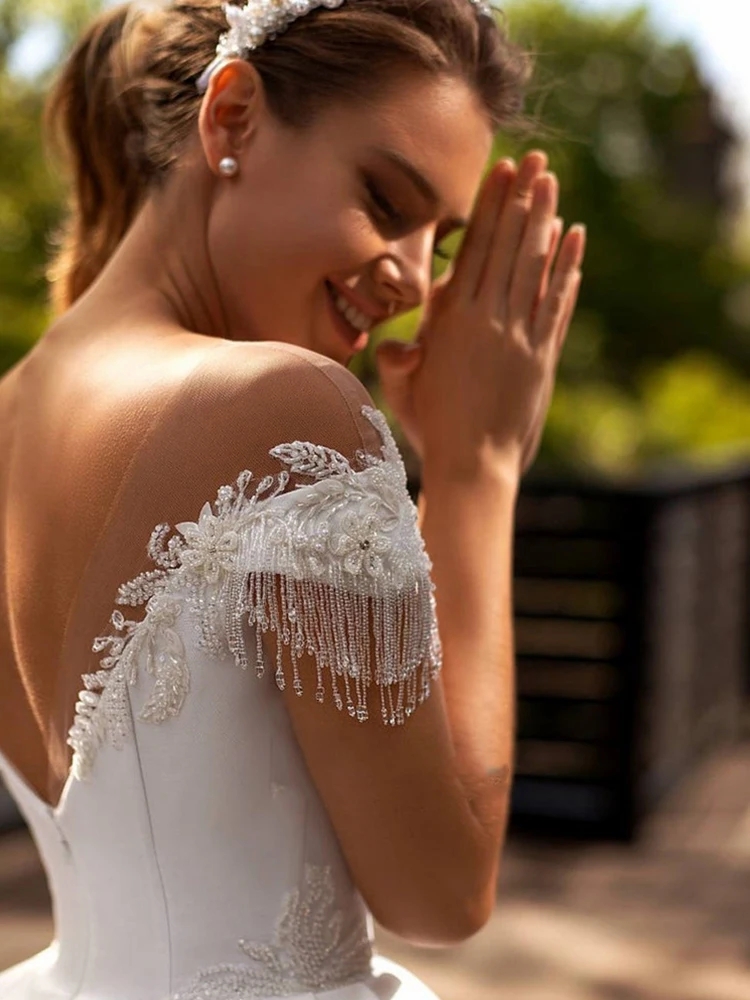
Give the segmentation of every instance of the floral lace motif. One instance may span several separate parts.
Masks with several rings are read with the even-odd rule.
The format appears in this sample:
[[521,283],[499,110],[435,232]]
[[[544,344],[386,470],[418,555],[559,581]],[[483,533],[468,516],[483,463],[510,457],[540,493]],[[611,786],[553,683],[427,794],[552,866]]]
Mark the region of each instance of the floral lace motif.
[[[315,698],[324,701],[326,672],[335,704],[363,722],[370,716],[366,698],[373,683],[378,687],[383,722],[399,724],[427,697],[441,659],[429,562],[416,522],[416,510],[407,493],[405,468],[388,426],[381,412],[366,406],[361,410],[382,436],[382,458],[358,451],[356,468],[338,451],[301,440],[275,447],[269,453],[288,469],[262,479],[249,496],[253,475],[244,469],[233,486],[220,486],[215,504],[205,503],[196,522],[177,523],[175,535],[168,523],[156,526],[147,548],[157,567],[120,586],[116,603],[147,608],[141,621],[127,620],[119,610],[110,617],[117,634],[96,637],[92,650],[106,653],[97,672],[86,674],[67,742],[74,748],[73,773],[81,779],[89,773],[99,746],[106,741],[117,747],[130,735],[132,725],[126,687],[137,682],[141,666],[155,681],[139,719],[159,723],[178,714],[189,691],[190,680],[184,644],[175,626],[186,609],[194,622],[198,645],[217,656],[231,655],[243,670],[248,664],[244,625],[255,627],[254,663],[259,677],[265,669],[262,635],[270,630],[277,635],[276,684],[282,689],[287,682],[283,650],[288,649],[295,693],[303,693],[297,661],[306,653],[314,658],[317,674]],[[305,481],[286,492],[292,474]]]
[[336,907],[335,888],[331,868],[306,865],[303,884],[287,896],[271,943],[249,942],[241,938],[237,945],[253,963],[232,963],[216,965],[202,970],[182,989],[172,996],[171,1000],[235,1000],[252,997],[293,995],[302,992],[334,989],[365,978],[370,970],[372,950],[364,922]]

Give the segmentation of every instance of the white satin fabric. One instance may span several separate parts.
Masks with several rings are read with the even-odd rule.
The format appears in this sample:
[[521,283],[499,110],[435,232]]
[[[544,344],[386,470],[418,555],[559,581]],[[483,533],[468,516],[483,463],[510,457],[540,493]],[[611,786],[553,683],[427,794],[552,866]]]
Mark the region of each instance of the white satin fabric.
[[[175,626],[189,652],[191,691],[178,717],[155,727],[135,722],[133,739],[118,749],[105,744],[98,751],[94,776],[84,783],[69,776],[59,803],[54,809],[39,799],[5,758],[0,756],[2,776],[31,828],[47,873],[54,906],[55,939],[47,949],[0,974],[0,999],[9,1000],[166,1000],[184,989],[201,969],[247,961],[237,940],[270,941],[289,894],[303,885],[306,864],[330,870],[336,901],[317,915],[329,922],[340,914],[346,928],[362,928],[371,939],[371,918],[350,879],[328,819],[312,785],[269,669],[263,678],[238,670],[233,661],[204,656],[193,643],[190,624],[183,619]],[[300,1000],[433,1000],[434,994],[405,970],[376,955],[369,975],[339,988],[285,995]],[[136,716],[148,695],[143,684],[128,690],[132,715]]]

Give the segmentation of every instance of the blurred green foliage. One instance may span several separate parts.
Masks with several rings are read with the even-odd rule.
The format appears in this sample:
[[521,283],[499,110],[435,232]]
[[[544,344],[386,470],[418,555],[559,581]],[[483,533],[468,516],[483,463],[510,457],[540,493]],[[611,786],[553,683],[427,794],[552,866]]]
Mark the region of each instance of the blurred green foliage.
[[620,17],[576,13],[559,0],[525,0],[510,9],[512,33],[538,54],[536,110],[543,124],[559,133],[560,139],[545,143],[562,184],[562,214],[569,220],[585,220],[589,233],[586,278],[577,341],[565,362],[568,375],[596,373],[628,389],[647,366],[694,346],[715,351],[750,376],[750,313],[739,325],[727,310],[728,298],[745,282],[750,289],[750,270],[737,259],[726,236],[726,217],[739,206],[723,175],[736,142],[729,126],[720,119],[713,96],[699,76],[693,53],[686,46],[665,44],[653,33],[644,9]]
[[569,466],[568,456],[577,456],[577,463],[616,476],[651,467],[659,468],[678,459],[691,465],[716,466],[749,454],[750,430],[750,388],[747,381],[713,354],[695,350],[680,354],[673,361],[657,364],[645,370],[634,393],[626,392],[613,383],[594,378],[578,384],[561,381],[556,391],[546,432],[549,454],[563,456],[563,466]]
[[44,277],[49,235],[60,216],[64,186],[44,156],[40,126],[43,101],[48,77],[45,73],[29,80],[12,71],[14,51],[24,38],[44,24],[54,25],[61,50],[67,47],[99,5],[95,0],[65,0],[64,4],[45,0],[0,0],[0,372],[10,367],[45,330],[49,322],[46,282]]
[[[750,451],[750,261],[741,259],[732,225],[740,208],[740,192],[733,190],[727,172],[738,141],[701,75],[690,47],[666,42],[654,32],[644,7],[623,15],[581,13],[560,0],[522,0],[509,9],[511,33],[538,55],[533,110],[554,138],[544,144],[561,181],[563,217],[587,222],[589,244],[578,314],[561,362],[559,390],[550,419],[543,456],[549,464],[588,464],[614,472],[628,472],[668,456],[681,455],[694,463]],[[503,151],[520,152],[519,144],[500,143]]]
[[[534,145],[547,149],[562,186],[562,212],[568,224],[579,220],[588,224],[589,246],[579,308],[563,355],[557,389],[538,465],[539,469],[594,468],[617,476],[680,455],[688,461],[715,461],[750,450],[750,262],[741,255],[732,225],[740,204],[727,179],[727,167],[737,144],[730,125],[722,120],[689,46],[660,38],[643,8],[617,15],[582,12],[569,0],[508,0],[507,17],[511,35],[535,53],[536,72],[527,109],[532,125],[522,137],[499,136],[494,155],[518,155]],[[64,184],[46,160],[41,144],[40,115],[50,69],[28,80],[13,72],[13,50],[41,25],[54,26],[62,53],[103,0],[0,0],[0,371],[10,366],[43,331],[48,323],[44,270],[49,237],[60,214]],[[378,336],[413,337],[418,315],[413,314],[383,329]],[[373,356],[375,339],[356,369],[377,394]]]

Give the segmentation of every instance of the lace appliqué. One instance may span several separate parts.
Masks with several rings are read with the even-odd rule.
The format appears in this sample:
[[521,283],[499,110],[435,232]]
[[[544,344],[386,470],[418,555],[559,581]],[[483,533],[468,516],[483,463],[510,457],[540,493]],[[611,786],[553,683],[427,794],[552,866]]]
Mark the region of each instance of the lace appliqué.
[[330,867],[306,865],[303,884],[287,896],[271,943],[238,941],[239,948],[253,963],[222,964],[203,969],[182,989],[172,996],[171,1000],[236,1000],[247,997],[284,996],[310,991],[331,990],[365,978],[370,971],[372,950],[364,922],[353,919],[336,906],[335,887]]
[[126,685],[137,683],[140,663],[145,655],[145,670],[156,678],[151,695],[139,716],[143,721],[161,722],[179,712],[189,688],[189,676],[183,642],[173,627],[182,611],[182,604],[165,593],[158,593],[148,601],[146,618],[141,622],[126,620],[120,611],[113,612],[111,622],[123,635],[96,637],[92,648],[96,653],[109,647],[110,651],[101,661],[102,668],[94,673],[83,675],[84,689],[79,692],[74,723],[68,733],[67,743],[74,747],[73,773],[80,778],[89,773],[98,746],[106,739],[115,747],[119,747],[130,733],[132,724],[126,692]]
[[[118,634],[96,637],[93,651],[109,650],[96,673],[86,674],[67,742],[74,748],[73,773],[81,779],[89,773],[99,746],[105,741],[119,747],[130,732],[127,686],[137,683],[141,667],[154,677],[153,690],[138,719],[158,723],[178,714],[190,687],[185,647],[174,625],[187,608],[195,624],[198,645],[217,656],[231,655],[243,670],[249,665],[244,624],[254,627],[255,645],[252,656],[259,677],[265,669],[262,635],[270,630],[278,636],[275,681],[281,689],[287,684],[282,651],[289,649],[294,692],[303,694],[298,662],[303,653],[314,657],[317,675],[315,698],[324,701],[326,674],[335,705],[362,721],[370,717],[366,698],[373,682],[379,690],[382,721],[400,724],[425,699],[442,660],[429,562],[416,522],[417,510],[407,494],[405,468],[384,416],[367,405],[361,411],[381,434],[382,458],[358,451],[355,468],[339,451],[299,440],[273,448],[270,453],[287,469],[259,481],[251,494],[252,472],[244,469],[233,486],[220,486],[215,504],[205,503],[196,522],[159,526],[153,530],[147,552],[157,566],[119,587],[116,604],[147,607],[141,621],[127,620],[119,610],[110,617]],[[304,481],[285,493],[292,474]]]

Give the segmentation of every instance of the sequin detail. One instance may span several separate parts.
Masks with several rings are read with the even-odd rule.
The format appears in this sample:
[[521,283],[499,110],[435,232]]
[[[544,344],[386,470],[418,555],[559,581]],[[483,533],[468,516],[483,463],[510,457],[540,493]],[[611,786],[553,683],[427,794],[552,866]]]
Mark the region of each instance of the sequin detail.
[[[305,653],[315,660],[317,701],[325,700],[326,682],[336,705],[361,721],[369,719],[368,695],[373,683],[378,688],[380,715],[386,724],[401,724],[427,696],[442,662],[429,560],[417,525],[417,511],[407,492],[405,468],[384,416],[367,405],[361,411],[382,436],[381,457],[358,451],[354,465],[338,451],[300,440],[274,447],[269,453],[287,468],[254,484],[252,472],[243,469],[234,485],[220,486],[215,503],[205,503],[196,522],[156,526],[148,545],[148,554],[157,566],[119,587],[116,604],[147,606],[142,621],[131,621],[115,610],[110,619],[118,634],[96,637],[93,651],[109,650],[96,673],[86,674],[67,742],[74,748],[73,772],[79,779],[89,775],[98,747],[105,741],[119,747],[132,730],[126,686],[137,683],[141,666],[154,677],[153,689],[138,719],[158,724],[179,713],[191,683],[184,645],[174,625],[186,610],[194,623],[197,645],[218,657],[230,656],[244,670],[252,659],[259,677],[266,670],[262,635],[270,630],[278,637],[274,680],[282,690],[290,679],[296,694],[304,693],[298,662]],[[250,625],[255,649],[247,651],[245,625]],[[287,677],[284,649],[291,660],[291,678]]]
[[[320,6],[338,8],[344,0],[249,0],[242,6],[235,4],[221,4],[230,29],[222,33],[216,46],[216,55],[196,81],[198,92],[205,93],[211,75],[224,60],[237,56],[242,57],[283,33],[291,23]],[[493,17],[493,10],[487,0],[470,0],[480,14]]]
[[364,920],[337,908],[334,880],[330,866],[306,865],[303,884],[287,895],[271,943],[238,941],[239,948],[253,963],[226,963],[203,969],[183,988],[173,995],[171,1000],[241,1000],[252,997],[293,995],[308,991],[330,990],[364,979],[370,971],[372,951]]

